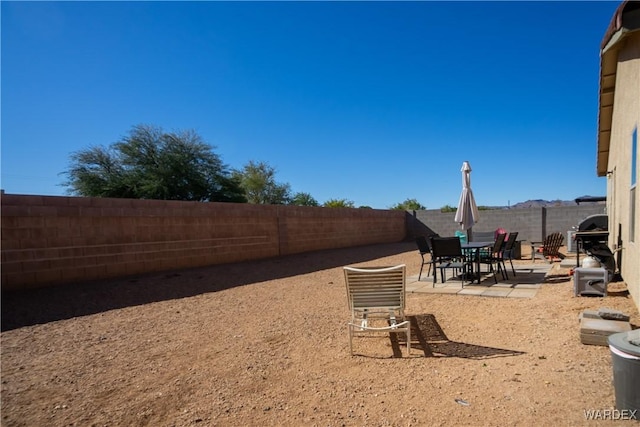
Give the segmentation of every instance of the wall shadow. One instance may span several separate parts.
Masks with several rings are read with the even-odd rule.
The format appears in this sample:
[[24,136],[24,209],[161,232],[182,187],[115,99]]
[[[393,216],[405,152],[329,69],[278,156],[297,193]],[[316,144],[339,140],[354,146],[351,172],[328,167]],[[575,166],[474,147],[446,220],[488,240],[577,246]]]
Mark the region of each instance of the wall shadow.
[[497,357],[516,356],[525,354],[524,352],[513,350],[482,346],[453,341],[449,340],[435,318],[432,314],[418,314],[420,315],[408,316],[412,326],[412,348],[419,348],[423,350],[425,357],[454,357],[472,359],[484,359]]
[[406,211],[407,236],[407,240],[414,240],[418,236],[428,236],[437,235],[438,233],[428,226],[416,216],[416,211],[412,211],[412,213]]
[[156,273],[120,278],[55,286],[46,288],[2,292],[1,330],[5,331],[31,325],[44,323],[103,312],[110,310],[208,293],[259,282],[289,277],[332,268],[360,263],[415,250],[415,242],[400,242],[318,251],[275,258]]

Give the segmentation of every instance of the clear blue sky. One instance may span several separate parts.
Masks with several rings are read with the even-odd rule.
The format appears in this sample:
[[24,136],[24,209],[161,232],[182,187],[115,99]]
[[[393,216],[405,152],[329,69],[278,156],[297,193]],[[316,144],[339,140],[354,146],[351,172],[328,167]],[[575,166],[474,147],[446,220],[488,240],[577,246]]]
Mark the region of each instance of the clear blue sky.
[[472,186],[478,205],[507,205],[530,199],[571,200],[582,195],[605,196],[607,179],[596,177],[596,140],[600,42],[619,2],[12,2],[2,1],[1,99],[2,189],[11,194],[64,195],[62,172],[68,168],[69,153],[95,145],[108,146],[126,135],[134,124],[151,124],[167,130],[196,130],[230,168],[241,168],[250,160],[267,162],[277,170],[276,181],[290,184],[293,192],[308,192],[321,203],[336,197],[382,210],[412,197],[430,209],[457,204],[461,189],[461,165],[467,159],[472,167]]

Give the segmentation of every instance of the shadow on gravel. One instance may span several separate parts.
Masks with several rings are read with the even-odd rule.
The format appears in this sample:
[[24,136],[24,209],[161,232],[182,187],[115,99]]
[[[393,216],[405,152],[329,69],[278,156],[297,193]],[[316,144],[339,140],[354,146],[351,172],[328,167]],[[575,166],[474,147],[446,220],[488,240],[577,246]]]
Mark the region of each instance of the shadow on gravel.
[[454,357],[472,359],[484,359],[498,357],[525,355],[525,352],[483,346],[452,341],[449,340],[435,318],[432,314],[421,314],[423,315],[408,316],[411,322],[412,328],[412,348],[420,348],[424,351],[425,357]]
[[143,275],[139,276],[63,285],[54,287],[2,293],[1,330],[5,331],[27,326],[104,312],[110,310],[168,300],[189,297],[206,293],[219,291],[258,282],[284,278],[347,265],[362,263],[415,250],[415,242],[400,242],[320,251],[268,259]]

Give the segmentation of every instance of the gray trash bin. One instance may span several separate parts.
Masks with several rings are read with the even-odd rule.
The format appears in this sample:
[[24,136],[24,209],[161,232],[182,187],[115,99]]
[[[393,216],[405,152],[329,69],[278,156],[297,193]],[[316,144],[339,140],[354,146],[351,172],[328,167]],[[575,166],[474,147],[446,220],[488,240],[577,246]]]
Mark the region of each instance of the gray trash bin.
[[608,342],[612,357],[614,386],[616,403],[616,409],[633,411],[640,410],[640,346],[631,343],[629,340],[634,331],[622,332],[613,334],[608,337]]

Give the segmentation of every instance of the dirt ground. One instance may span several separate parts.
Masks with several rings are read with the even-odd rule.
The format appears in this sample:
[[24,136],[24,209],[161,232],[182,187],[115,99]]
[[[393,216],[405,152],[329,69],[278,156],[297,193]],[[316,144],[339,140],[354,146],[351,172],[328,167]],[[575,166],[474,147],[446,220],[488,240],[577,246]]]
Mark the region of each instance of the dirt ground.
[[557,263],[552,270],[556,280],[544,284],[534,298],[499,298],[436,294],[409,294],[407,312],[414,324],[411,356],[389,335],[355,340],[356,356],[350,356],[346,324],[349,317],[342,265],[407,265],[408,276],[418,274],[421,260],[413,242],[317,252],[277,259],[181,271],[3,295],[1,347],[1,426],[504,426],[585,426],[608,425],[616,422],[586,420],[585,411],[613,409],[615,405],[610,349],[603,346],[584,345],[580,342],[578,314],[585,309],[614,308],[631,315],[631,323],[637,327],[640,317],[622,281],[609,284],[609,297],[573,297],[572,283]]

